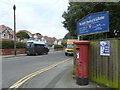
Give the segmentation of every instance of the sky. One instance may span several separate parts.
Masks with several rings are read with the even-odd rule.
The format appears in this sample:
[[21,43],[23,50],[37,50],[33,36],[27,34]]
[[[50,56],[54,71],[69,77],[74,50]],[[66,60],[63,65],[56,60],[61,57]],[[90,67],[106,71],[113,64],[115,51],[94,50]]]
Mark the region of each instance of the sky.
[[62,15],[64,11],[67,11],[68,5],[69,0],[0,0],[0,25],[5,25],[13,29],[14,24],[13,13],[13,6],[15,3],[16,7],[16,31],[23,30],[27,30],[31,32],[32,34],[37,33],[39,33],[43,35],[44,36],[46,35],[50,37],[56,37],[58,39],[63,38],[68,32],[63,26],[62,22],[64,21],[64,18],[62,18]]

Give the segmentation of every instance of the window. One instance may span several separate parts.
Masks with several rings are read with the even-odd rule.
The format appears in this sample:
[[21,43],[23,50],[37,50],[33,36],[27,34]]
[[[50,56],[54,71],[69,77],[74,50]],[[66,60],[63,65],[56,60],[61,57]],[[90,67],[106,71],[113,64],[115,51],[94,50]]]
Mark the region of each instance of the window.
[[4,38],[4,33],[2,33],[2,38]]
[[2,33],[2,38],[9,39],[9,34],[6,33]]
[[73,45],[67,45],[67,48],[74,48]]
[[33,47],[33,43],[32,42],[28,42],[27,45],[28,49],[30,47]]

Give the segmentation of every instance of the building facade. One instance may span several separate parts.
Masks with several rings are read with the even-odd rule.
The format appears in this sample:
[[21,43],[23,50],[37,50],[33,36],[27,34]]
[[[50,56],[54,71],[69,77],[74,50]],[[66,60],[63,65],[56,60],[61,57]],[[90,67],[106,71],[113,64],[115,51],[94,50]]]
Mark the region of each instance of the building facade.
[[4,25],[0,25],[0,40],[14,40],[14,31],[9,27]]
[[[54,37],[52,37],[44,36],[39,33],[32,34],[32,33],[27,30],[20,30],[16,33],[21,32],[26,32],[29,36],[31,38],[24,38],[23,40],[19,40],[21,39],[17,37],[17,41],[22,42],[26,42],[31,40],[32,41],[38,41],[47,45],[52,45],[56,44],[61,45],[61,43],[62,39],[57,39]],[[0,25],[0,40],[14,40],[14,31],[9,27],[4,25]]]

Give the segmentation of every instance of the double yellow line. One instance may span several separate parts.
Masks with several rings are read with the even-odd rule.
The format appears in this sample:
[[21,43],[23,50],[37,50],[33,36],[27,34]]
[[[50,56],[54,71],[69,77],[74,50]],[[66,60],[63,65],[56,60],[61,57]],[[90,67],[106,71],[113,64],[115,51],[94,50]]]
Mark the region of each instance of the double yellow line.
[[25,83],[26,81],[39,74],[49,70],[57,66],[70,60],[70,58],[68,59],[66,59],[62,61],[55,64],[54,64],[42,69],[30,74],[21,79],[12,85],[8,90],[15,90]]

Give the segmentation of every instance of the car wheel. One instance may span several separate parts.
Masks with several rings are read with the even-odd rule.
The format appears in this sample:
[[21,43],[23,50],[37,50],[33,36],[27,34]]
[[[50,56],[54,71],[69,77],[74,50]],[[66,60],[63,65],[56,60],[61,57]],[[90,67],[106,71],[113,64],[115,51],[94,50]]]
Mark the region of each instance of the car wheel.
[[49,52],[44,53],[47,55],[48,53]]
[[66,56],[69,54],[65,53]]
[[36,56],[39,54],[37,53],[33,54]]

